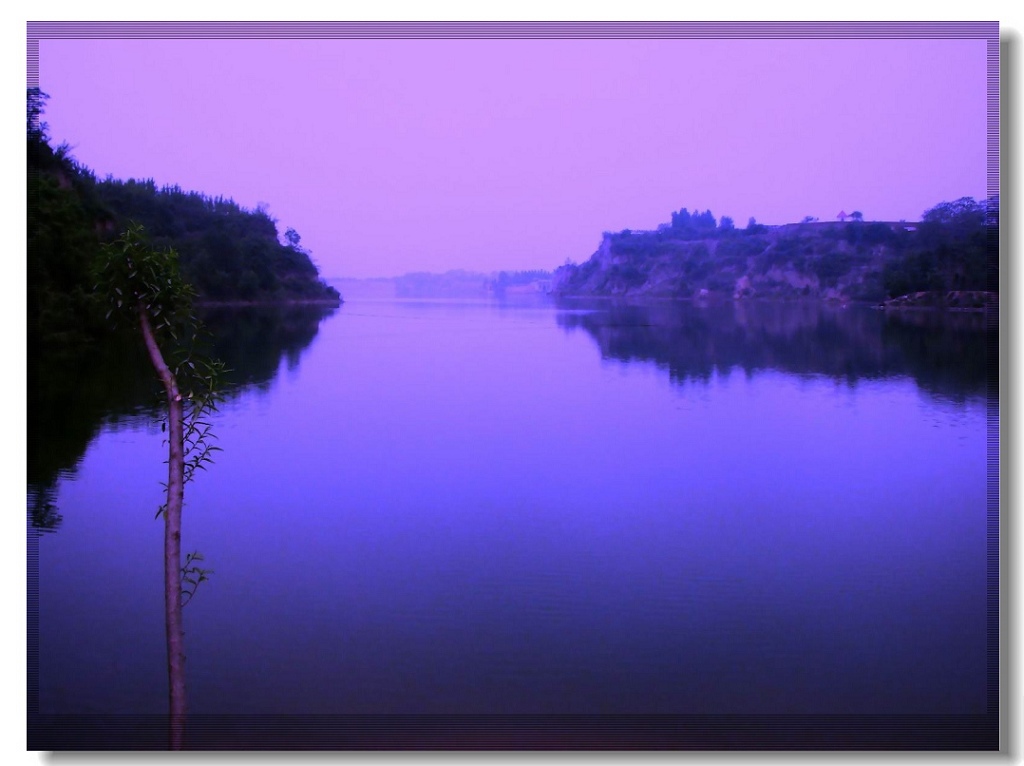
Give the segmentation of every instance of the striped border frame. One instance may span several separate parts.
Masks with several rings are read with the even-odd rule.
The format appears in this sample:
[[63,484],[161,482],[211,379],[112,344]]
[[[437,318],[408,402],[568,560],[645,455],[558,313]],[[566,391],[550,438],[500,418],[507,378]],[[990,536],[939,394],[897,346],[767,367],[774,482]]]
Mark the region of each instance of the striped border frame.
[[[988,691],[987,710],[991,716],[1000,714],[1000,514],[999,339],[999,301],[990,299],[986,309],[987,378],[986,451],[987,479],[986,483],[987,521],[986,539],[987,553],[987,675]],[[988,252],[987,289],[998,296],[999,289],[999,217],[998,204],[1000,189],[1000,51],[998,34],[987,40],[987,126],[987,196]],[[991,200],[997,200],[995,208]]]
[[303,39],[372,38],[405,39],[430,38],[466,38],[489,39],[521,38],[542,39],[580,38],[587,39],[648,38],[750,39],[771,38],[899,39],[904,38],[998,39],[998,22],[603,22],[476,22],[472,21],[434,22],[133,22],[31,22],[27,24],[28,37],[40,39],[93,39],[116,38],[141,39],[163,38],[214,39]]
[[[600,39],[974,39],[987,40],[987,191],[989,199],[998,198],[1000,188],[999,95],[1000,54],[998,22],[571,22],[485,22],[463,21],[413,22],[134,22],[130,21],[96,22],[27,21],[27,87],[39,87],[39,41],[47,39]],[[998,741],[979,747],[980,742],[999,738],[1000,695],[999,588],[1000,580],[999,341],[997,300],[987,311],[987,546],[987,716],[963,716],[971,735],[971,749],[999,749]],[[29,749],[48,749],[61,739],[38,718],[38,538],[28,526],[28,675]],[[771,733],[781,734],[785,749],[801,749],[801,744],[788,729],[784,715],[762,729],[756,717],[739,717],[736,737],[760,731],[757,749],[779,747]],[[997,209],[990,209],[988,288],[998,293],[999,234]],[[810,726],[806,733],[816,749],[826,749],[820,737],[829,733],[853,735],[849,721],[810,716],[825,728]],[[938,728],[924,721],[901,746],[922,748],[926,737],[958,728],[934,721]],[[895,716],[892,727],[883,725],[887,749],[900,749]],[[643,749],[642,724],[633,723],[630,749]],[[655,736],[658,747],[684,747],[695,733],[691,731],[673,745]],[[309,735],[319,729],[316,723],[306,722],[297,728]],[[706,730],[716,729],[718,717],[703,723]],[[602,725],[591,732],[595,742],[601,742]],[[586,745],[576,738],[574,747],[586,750]],[[390,739],[367,746],[387,747]],[[517,747],[504,739],[502,748]],[[67,731],[68,720],[59,728]]]

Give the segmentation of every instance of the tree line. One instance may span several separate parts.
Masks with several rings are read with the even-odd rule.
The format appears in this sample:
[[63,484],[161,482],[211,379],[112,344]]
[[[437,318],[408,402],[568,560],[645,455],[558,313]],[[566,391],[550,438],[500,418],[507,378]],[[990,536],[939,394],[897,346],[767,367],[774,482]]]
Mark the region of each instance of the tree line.
[[336,290],[319,279],[318,271],[293,228],[287,230],[284,244],[279,239],[277,223],[262,205],[250,211],[228,198],[210,196],[171,185],[158,187],[152,179],[98,179],[94,172],[74,159],[67,144],[52,146],[43,114],[48,96],[36,87],[27,93],[28,211],[27,286],[29,349],[66,347],[100,337],[108,332],[102,305],[93,293],[91,281],[103,245],[112,242],[133,223],[141,225],[154,249],[172,248],[179,254],[182,277],[196,290],[198,302],[341,302]]

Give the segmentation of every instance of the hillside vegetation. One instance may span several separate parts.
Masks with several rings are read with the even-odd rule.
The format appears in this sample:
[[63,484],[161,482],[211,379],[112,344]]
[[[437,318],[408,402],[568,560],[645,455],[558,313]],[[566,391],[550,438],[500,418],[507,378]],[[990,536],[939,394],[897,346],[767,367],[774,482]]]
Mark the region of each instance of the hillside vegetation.
[[858,213],[851,222],[819,222],[809,218],[802,223],[768,227],[751,220],[745,229],[737,229],[727,216],[717,222],[710,211],[692,214],[684,208],[656,230],[605,233],[597,251],[582,265],[568,263],[555,271],[552,291],[564,295],[644,296],[682,298],[746,297],[807,298],[881,302],[910,294],[949,304],[984,305],[985,291],[997,292],[998,197],[981,204],[970,197],[939,204],[924,213],[920,222],[868,222]]
[[340,303],[339,293],[319,279],[318,271],[294,230],[288,229],[282,244],[275,222],[263,208],[249,211],[229,199],[208,196],[174,186],[157,187],[152,180],[98,180],[93,171],[73,159],[66,144],[53,148],[41,117],[46,96],[37,89],[28,90],[27,150],[28,154],[27,288],[29,348],[64,347],[103,336],[107,331],[99,306],[92,293],[92,271],[102,244],[115,238],[132,221],[142,224],[154,247],[177,250],[183,276],[197,291],[198,303],[272,303],[309,302]]

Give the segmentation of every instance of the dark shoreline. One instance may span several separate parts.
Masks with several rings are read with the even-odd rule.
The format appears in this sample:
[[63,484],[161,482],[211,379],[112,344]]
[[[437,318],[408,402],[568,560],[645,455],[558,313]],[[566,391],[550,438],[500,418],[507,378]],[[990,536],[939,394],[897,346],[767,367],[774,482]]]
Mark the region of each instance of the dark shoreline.
[[320,299],[289,299],[242,301],[237,300],[231,301],[217,301],[195,300],[194,305],[198,308],[252,307],[287,306],[298,306],[302,305],[339,307],[346,302],[340,298],[338,300]]

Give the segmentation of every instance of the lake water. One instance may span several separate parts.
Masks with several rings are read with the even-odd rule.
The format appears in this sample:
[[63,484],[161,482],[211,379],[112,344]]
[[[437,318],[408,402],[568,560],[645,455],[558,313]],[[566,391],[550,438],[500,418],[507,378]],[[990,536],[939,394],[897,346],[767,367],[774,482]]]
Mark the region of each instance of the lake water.
[[[200,550],[213,573],[184,611],[191,713],[397,714],[983,714],[989,711],[986,368],[989,337],[981,315],[903,314],[802,304],[653,305],[556,302],[539,299],[502,302],[351,300],[333,313],[235,311],[210,317],[220,352],[234,370],[229,396],[213,423],[223,451],[186,491],[182,551]],[[30,422],[30,548],[38,551],[38,706],[41,713],[164,713],[167,706],[159,508],[166,453],[148,381],[128,385],[102,363],[76,379],[48,376]]]

